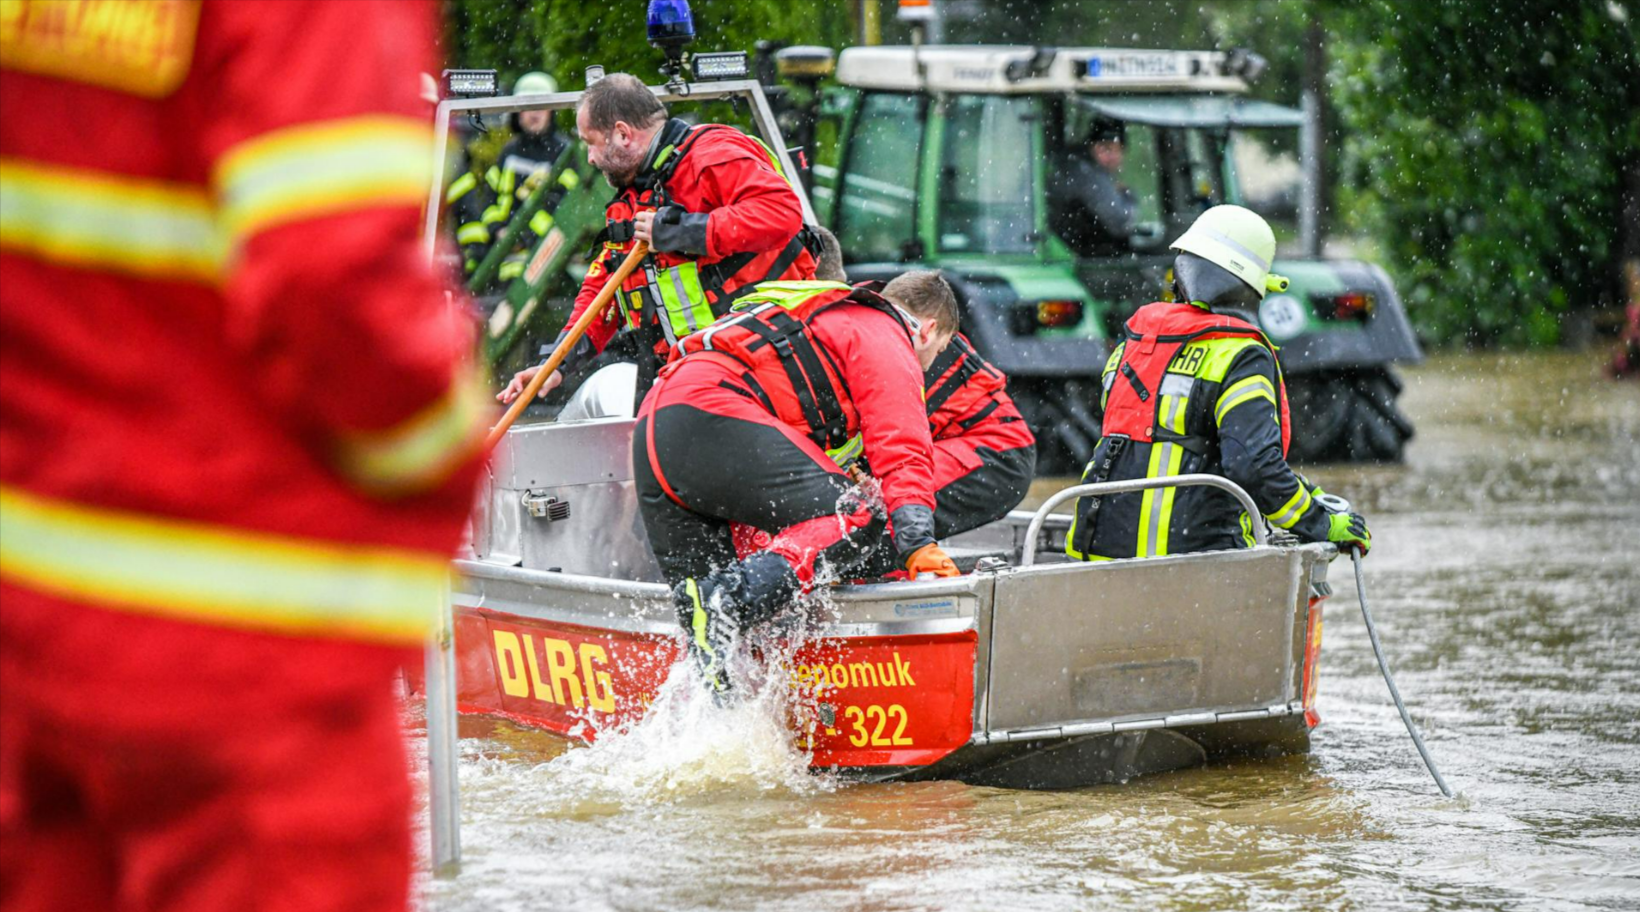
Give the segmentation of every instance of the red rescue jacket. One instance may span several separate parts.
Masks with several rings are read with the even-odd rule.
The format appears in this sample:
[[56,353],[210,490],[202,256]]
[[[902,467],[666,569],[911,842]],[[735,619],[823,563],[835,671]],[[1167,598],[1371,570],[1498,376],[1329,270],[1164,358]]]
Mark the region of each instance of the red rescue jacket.
[[[1160,403],[1159,391],[1166,372],[1188,342],[1218,338],[1254,338],[1275,354],[1275,348],[1258,328],[1239,318],[1215,313],[1191,304],[1179,302],[1157,302],[1145,306],[1127,321],[1124,350],[1109,392],[1103,424],[1104,436],[1119,435],[1144,443],[1185,439],[1166,429],[1156,413]],[[1283,457],[1287,454],[1290,441],[1289,407],[1284,382],[1277,371],[1277,381]],[[1202,352],[1197,348],[1193,356],[1200,357]]]
[[[825,282],[766,283],[737,302],[736,309],[705,330],[680,340],[661,376],[669,377],[692,358],[715,358],[734,367],[739,377],[772,415],[836,457],[864,452],[882,483],[890,512],[907,502],[933,507],[931,447],[920,402],[920,382],[907,324],[897,308],[869,287]],[[882,336],[886,331],[905,339],[903,344],[892,344]]]
[[1035,444],[1035,439],[1006,390],[1007,376],[982,358],[963,335],[957,334],[924,373],[927,395],[925,403],[932,437],[936,441],[960,438],[999,452]]
[[[657,322],[656,296],[676,296],[691,264],[714,318],[725,313],[736,292],[765,280],[802,280],[814,277],[815,259],[799,239],[804,227],[801,200],[762,144],[733,127],[711,124],[688,127],[675,119],[664,126],[653,159],[632,185],[621,189],[606,210],[608,222],[602,252],[589,269],[566,326],[578,319],[632,247],[632,221],[638,213],[673,203],[692,213],[709,213],[706,255],[695,257],[669,252],[653,252],[645,265],[626,280],[614,306],[588,329],[587,339],[601,352],[620,327]],[[665,358],[664,346],[657,344],[657,354]],[[675,276],[666,271],[685,267]]]
[[[92,6],[33,2],[9,3],[0,35],[0,180],[7,214],[0,235],[0,566],[6,637],[20,637],[46,671],[62,679],[54,697],[88,712],[185,711],[180,692],[267,690],[267,699],[377,685],[432,630],[472,492],[487,409],[475,376],[461,366],[472,339],[472,319],[450,306],[417,244],[431,161],[430,109],[416,95],[416,73],[432,67],[437,9],[433,3],[216,2]],[[121,682],[170,674],[176,689],[139,690]]]

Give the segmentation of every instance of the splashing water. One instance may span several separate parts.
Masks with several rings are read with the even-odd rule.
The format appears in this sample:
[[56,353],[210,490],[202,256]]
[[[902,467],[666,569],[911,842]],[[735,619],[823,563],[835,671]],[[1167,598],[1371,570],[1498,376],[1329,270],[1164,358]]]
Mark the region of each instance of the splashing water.
[[615,812],[632,806],[744,797],[812,795],[837,788],[834,778],[809,773],[810,754],[794,740],[790,719],[801,716],[802,695],[789,688],[784,671],[795,651],[809,639],[808,611],[800,611],[756,652],[740,642],[730,650],[729,666],[737,698],[721,706],[714,701],[692,660],[683,653],[642,718],[615,730],[603,732],[592,745],[572,749],[533,770],[540,780],[540,808],[551,815]]

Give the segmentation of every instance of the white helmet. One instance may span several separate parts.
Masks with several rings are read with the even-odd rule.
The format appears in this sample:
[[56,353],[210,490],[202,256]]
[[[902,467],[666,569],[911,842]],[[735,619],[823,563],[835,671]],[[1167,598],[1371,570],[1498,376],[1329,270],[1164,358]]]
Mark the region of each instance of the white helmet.
[[1226,270],[1251,287],[1262,300],[1267,291],[1285,291],[1290,283],[1287,278],[1269,272],[1276,248],[1273,232],[1264,219],[1249,209],[1233,205],[1218,205],[1201,214],[1186,232],[1170,245],[1171,249],[1194,254]]
[[544,94],[552,94],[558,91],[556,80],[549,74],[539,71],[530,71],[518,77],[513,87],[513,95]]

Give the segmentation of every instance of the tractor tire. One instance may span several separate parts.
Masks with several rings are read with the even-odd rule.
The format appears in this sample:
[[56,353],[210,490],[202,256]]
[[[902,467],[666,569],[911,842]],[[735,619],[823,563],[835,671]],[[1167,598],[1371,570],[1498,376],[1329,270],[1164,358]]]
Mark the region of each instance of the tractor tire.
[[1296,462],[1398,462],[1403,459],[1405,444],[1415,435],[1413,425],[1395,404],[1403,385],[1386,366],[1325,375],[1303,375],[1287,380],[1294,428],[1290,457]]

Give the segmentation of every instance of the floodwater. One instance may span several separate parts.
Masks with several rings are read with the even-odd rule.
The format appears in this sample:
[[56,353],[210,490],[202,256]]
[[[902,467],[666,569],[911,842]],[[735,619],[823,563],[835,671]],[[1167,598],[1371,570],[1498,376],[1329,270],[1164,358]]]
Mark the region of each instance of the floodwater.
[[463,724],[463,871],[457,879],[422,884],[429,910],[620,909],[920,910],[1071,909],[1640,909],[1640,386],[1603,381],[1594,355],[1529,355],[1447,355],[1405,372],[1404,406],[1420,428],[1403,467],[1311,467],[1311,478],[1355,501],[1371,520],[1376,547],[1365,563],[1369,603],[1412,713],[1458,799],[1440,797],[1401,726],[1372,656],[1347,563],[1334,563],[1318,704],[1323,718],[1310,755],[1159,775],[1121,785],[1052,793],[1017,792],[947,783],[850,785],[806,774],[755,708],[715,719],[690,711],[590,750],[503,724]]

